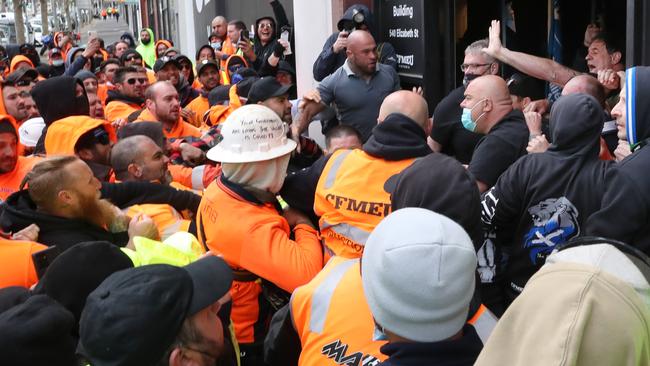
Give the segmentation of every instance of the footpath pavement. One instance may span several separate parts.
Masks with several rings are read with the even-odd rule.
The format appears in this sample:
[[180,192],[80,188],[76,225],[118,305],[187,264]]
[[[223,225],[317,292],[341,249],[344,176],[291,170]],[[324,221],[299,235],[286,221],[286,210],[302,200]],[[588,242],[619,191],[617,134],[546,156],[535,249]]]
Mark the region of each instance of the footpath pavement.
[[130,31],[127,24],[121,16],[119,22],[116,22],[114,18],[105,20],[99,19],[95,19],[90,23],[81,28],[81,44],[85,44],[88,39],[88,31],[96,31],[99,37],[103,39],[106,45],[108,45],[118,40],[124,32]]

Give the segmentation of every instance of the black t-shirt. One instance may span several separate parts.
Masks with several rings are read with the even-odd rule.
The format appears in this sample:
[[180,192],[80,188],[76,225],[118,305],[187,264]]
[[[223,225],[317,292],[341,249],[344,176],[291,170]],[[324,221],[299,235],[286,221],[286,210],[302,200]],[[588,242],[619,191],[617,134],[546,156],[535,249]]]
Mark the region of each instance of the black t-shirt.
[[528,143],[529,131],[526,125],[523,113],[518,110],[513,110],[494,126],[487,135],[482,138],[476,147],[469,166],[469,171],[473,174],[477,181],[481,181],[489,187],[495,186],[494,185],[501,174],[520,157],[526,154],[526,148]]
[[433,114],[433,128],[430,137],[442,146],[442,153],[454,157],[463,164],[468,164],[471,160],[474,149],[482,136],[467,130],[463,126],[461,122],[462,109],[460,105],[464,98],[464,85],[455,89],[443,99],[436,107]]

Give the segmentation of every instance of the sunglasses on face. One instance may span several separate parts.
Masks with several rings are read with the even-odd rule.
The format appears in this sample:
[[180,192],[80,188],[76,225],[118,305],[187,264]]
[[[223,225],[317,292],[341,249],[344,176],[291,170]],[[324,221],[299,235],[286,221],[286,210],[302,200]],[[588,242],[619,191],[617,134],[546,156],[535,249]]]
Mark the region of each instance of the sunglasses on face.
[[137,60],[138,62],[142,62],[142,59],[136,56],[130,56],[126,58],[126,61],[135,61]]
[[191,69],[191,65],[185,64],[181,64],[181,68],[184,69]]
[[137,81],[138,82],[141,84],[145,84],[147,80],[148,79],[142,78],[130,78],[125,81],[130,85],[134,85]]

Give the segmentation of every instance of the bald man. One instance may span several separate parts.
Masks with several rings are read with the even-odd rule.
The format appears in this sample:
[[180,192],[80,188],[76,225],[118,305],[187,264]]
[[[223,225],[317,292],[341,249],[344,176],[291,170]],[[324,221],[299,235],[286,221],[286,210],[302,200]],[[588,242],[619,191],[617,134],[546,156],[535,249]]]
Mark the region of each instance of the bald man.
[[368,140],[361,149],[349,150],[342,149],[320,159],[309,168],[288,176],[280,194],[291,205],[320,218],[320,227],[327,255],[337,255],[355,259],[361,255],[367,236],[382,218],[391,212],[390,197],[392,177],[398,174],[416,159],[432,152],[427,143],[427,137],[431,129],[431,123],[426,102],[420,95],[410,91],[398,91],[388,95],[378,109],[375,126]]
[[313,116],[323,110],[326,106],[333,102],[336,106],[341,124],[350,125],[360,132],[364,142],[368,140],[377,119],[382,101],[391,93],[401,89],[398,75],[392,67],[378,63],[377,55],[375,51],[376,45],[374,38],[369,32],[359,30],[351,32],[347,39],[346,61],[340,68],[321,82],[317,89],[317,94],[303,97],[304,105],[303,112],[292,127],[292,135],[297,136],[306,129]]
[[464,94],[464,98],[460,105],[463,110],[461,121],[467,130],[484,135],[475,148],[472,158],[467,169],[475,176],[480,193],[484,192],[495,184],[500,175],[521,156],[526,154],[529,132],[522,112],[513,109],[506,82],[501,77],[493,75],[486,75],[473,80],[467,87]]
[[212,21],[211,23],[212,33],[218,35],[222,42],[226,40],[227,29],[228,23],[225,17],[221,16],[216,16]]

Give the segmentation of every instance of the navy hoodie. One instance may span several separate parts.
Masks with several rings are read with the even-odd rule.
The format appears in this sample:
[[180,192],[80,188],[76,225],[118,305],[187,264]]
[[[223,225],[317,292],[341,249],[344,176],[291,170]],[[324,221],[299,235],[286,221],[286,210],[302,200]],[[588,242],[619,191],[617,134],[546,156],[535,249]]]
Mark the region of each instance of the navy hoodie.
[[386,344],[381,347],[380,352],[390,357],[378,365],[385,366],[470,366],[474,364],[483,347],[482,342],[473,327],[469,325],[465,325],[463,329],[463,336],[457,340],[447,340],[430,343],[407,343],[403,342]]
[[646,147],[650,139],[650,105],[648,101],[650,94],[650,67],[635,67],[627,70],[625,84],[625,95],[620,96],[625,98],[626,106],[626,124],[627,138],[633,152],[612,170],[608,183],[608,189],[602,201],[602,209],[589,217],[586,227],[586,234],[619,240],[635,246],[650,255],[650,196],[650,174],[647,169],[650,165],[650,147]]
[[[613,163],[599,160],[599,139],[604,121],[602,108],[593,97],[583,94],[563,96],[554,104],[551,112],[550,129],[554,142],[545,153],[525,155],[511,166],[498,180],[495,186],[484,195],[482,205],[482,217],[488,238],[479,254],[487,265],[479,269],[483,282],[497,282],[505,294],[506,304],[510,303],[521,291],[528,280],[543,264],[555,246],[581,234],[583,226],[590,215],[600,209],[600,203],[605,191],[606,175]],[[500,256],[491,260],[491,248],[492,244]],[[502,267],[493,267],[500,258],[508,259]],[[495,273],[488,268],[497,269]]]

